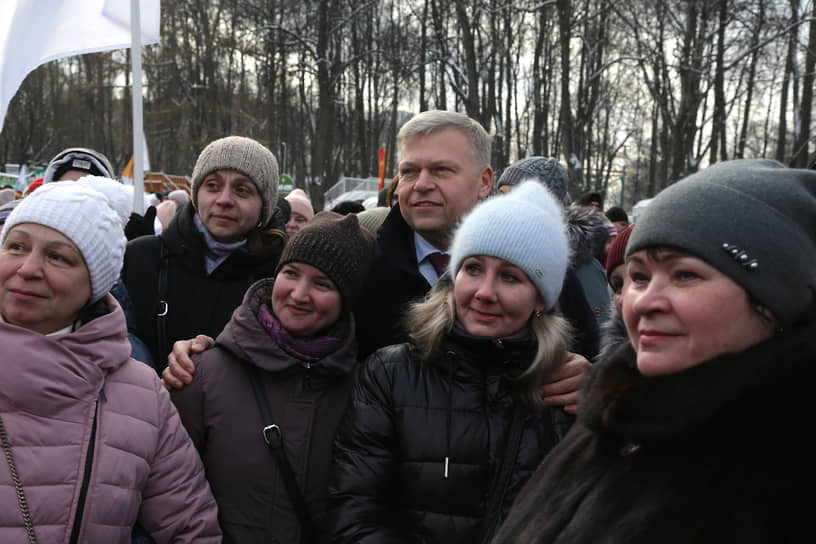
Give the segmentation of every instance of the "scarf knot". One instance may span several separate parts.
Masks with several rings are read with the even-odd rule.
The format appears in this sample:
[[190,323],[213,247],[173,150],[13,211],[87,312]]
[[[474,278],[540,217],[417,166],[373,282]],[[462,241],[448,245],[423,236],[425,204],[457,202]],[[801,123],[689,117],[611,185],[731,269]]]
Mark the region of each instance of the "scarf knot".
[[340,319],[322,335],[306,339],[293,337],[272,313],[266,304],[261,304],[257,317],[259,321],[274,342],[289,355],[303,361],[314,362],[319,360],[338,350],[343,344],[348,333],[347,319]]
[[194,213],[193,219],[197,230],[203,234],[207,248],[205,256],[205,264],[206,272],[208,276],[234,252],[246,245],[247,239],[245,238],[239,242],[227,243],[217,241],[205,227],[198,213]]

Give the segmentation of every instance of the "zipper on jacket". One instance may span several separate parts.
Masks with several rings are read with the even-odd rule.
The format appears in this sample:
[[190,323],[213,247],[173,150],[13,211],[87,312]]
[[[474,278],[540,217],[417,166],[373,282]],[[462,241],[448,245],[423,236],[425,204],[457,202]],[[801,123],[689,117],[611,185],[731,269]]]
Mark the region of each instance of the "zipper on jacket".
[[98,412],[99,399],[96,400],[94,414],[89,444],[87,449],[84,472],[82,483],[80,490],[75,518],[70,537],[70,544],[77,544],[81,527],[90,479],[93,462]]
[[311,362],[303,362],[303,366],[305,370],[304,375],[304,389],[311,389]]

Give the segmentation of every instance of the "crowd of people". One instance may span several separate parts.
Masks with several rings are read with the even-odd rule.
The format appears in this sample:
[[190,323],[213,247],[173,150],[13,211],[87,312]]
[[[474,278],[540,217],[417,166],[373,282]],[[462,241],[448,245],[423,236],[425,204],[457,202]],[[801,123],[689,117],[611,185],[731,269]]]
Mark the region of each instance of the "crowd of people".
[[279,168],[274,154],[254,139],[230,135],[207,144],[194,164],[190,194],[178,192],[140,214],[130,213],[133,191],[115,180],[109,159],[92,149],[70,147],[51,160],[40,186],[0,206],[0,333],[6,353],[0,385],[0,542],[468,543],[801,542],[808,540],[806,493],[815,482],[807,441],[816,299],[816,173],[761,159],[720,162],[671,185],[656,196],[634,225],[621,207],[605,209],[602,195],[589,192],[572,202],[568,173],[555,157],[526,157],[496,173],[490,163],[490,137],[479,123],[463,114],[433,109],[413,116],[397,133],[399,171],[370,210],[351,202],[317,214],[304,190],[278,195]]

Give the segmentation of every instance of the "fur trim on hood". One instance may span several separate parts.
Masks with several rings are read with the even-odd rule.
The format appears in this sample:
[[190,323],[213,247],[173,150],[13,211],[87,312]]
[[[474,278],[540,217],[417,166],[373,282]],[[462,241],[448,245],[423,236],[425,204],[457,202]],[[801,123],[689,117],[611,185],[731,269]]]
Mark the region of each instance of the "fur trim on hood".
[[567,233],[572,254],[571,264],[576,267],[586,263],[590,259],[598,256],[602,253],[609,234],[608,228],[610,224],[604,214],[598,210],[570,208],[565,211],[565,219],[567,223]]
[[594,362],[600,362],[607,358],[622,345],[629,343],[629,339],[622,316],[618,312],[613,303],[610,307],[610,312],[607,318],[601,325],[600,349],[598,355],[595,357]]

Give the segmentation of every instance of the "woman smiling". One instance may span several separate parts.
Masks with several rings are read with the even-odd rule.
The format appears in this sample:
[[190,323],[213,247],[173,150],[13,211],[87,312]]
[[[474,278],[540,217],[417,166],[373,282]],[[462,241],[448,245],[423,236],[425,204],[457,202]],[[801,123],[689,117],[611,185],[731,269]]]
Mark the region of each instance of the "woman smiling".
[[47,184],[19,204],[6,221],[0,241],[0,334],[4,351],[0,387],[0,441],[4,454],[0,462],[0,542],[129,542],[133,525],[138,521],[157,542],[220,541],[215,505],[201,464],[169,398],[152,369],[129,358],[130,350],[123,311],[108,292],[118,277],[126,244],[120,220],[104,196],[79,182]]
[[352,372],[358,362],[354,320],[350,310],[366,276],[373,249],[373,238],[359,226],[356,216],[322,212],[294,235],[283,251],[276,276],[252,284],[242,303],[221,333],[214,348],[194,357],[197,369],[190,384],[171,394],[183,421],[201,455],[219,507],[219,517],[226,541],[245,544],[274,542],[299,543],[323,542],[322,533],[326,505],[332,441],[350,392]]
[[806,500],[816,480],[810,447],[814,414],[812,390],[816,373],[813,356],[816,345],[816,172],[790,169],[768,160],[743,160],[720,163],[673,185],[657,195],[635,225],[628,242],[622,311],[630,341],[593,367],[582,393],[578,423],[532,478],[495,542],[589,543],[804,542],[812,540],[811,502]]
[[454,235],[449,269],[426,299],[411,309],[406,320],[412,342],[383,348],[370,356],[361,370],[335,444],[335,464],[331,492],[333,542],[487,542],[527,478],[569,426],[570,420],[560,408],[545,406],[538,387],[559,372],[571,341],[566,320],[553,311],[566,273],[568,255],[567,240],[561,210],[545,187],[529,181],[507,195],[493,197],[472,210]]

